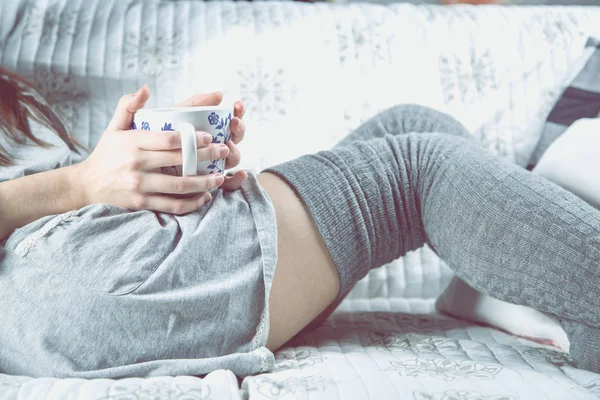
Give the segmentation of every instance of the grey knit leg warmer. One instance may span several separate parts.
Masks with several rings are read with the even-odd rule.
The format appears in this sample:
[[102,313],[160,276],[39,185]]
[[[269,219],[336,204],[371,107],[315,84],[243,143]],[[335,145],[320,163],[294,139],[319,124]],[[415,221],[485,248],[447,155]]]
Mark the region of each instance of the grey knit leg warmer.
[[364,141],[389,135],[401,135],[411,133],[443,133],[463,137],[470,140],[474,140],[468,130],[453,117],[430,108],[419,105],[408,104],[394,106],[378,114],[363,124],[339,142],[333,147],[341,147],[357,141]]
[[[313,202],[309,205],[299,192],[308,189],[297,180],[304,179],[311,180],[310,176],[305,176],[296,167],[302,168],[301,159],[270,168],[265,171],[277,174],[289,184],[299,194],[309,209],[330,252],[340,274],[341,288],[338,298],[345,296],[355,283],[371,269],[362,259],[367,255],[359,248],[355,249],[358,255],[344,251],[347,244],[346,237],[352,234],[354,227],[349,225],[345,227],[346,231],[338,232],[337,224],[331,223],[327,220],[328,216],[332,218],[340,218],[334,213],[327,210],[338,206],[334,203],[322,203],[319,207],[324,209],[320,213],[313,208],[317,206],[318,201]],[[440,132],[463,137],[472,141],[472,137],[463,125],[448,115],[420,105],[399,105],[390,108],[378,114],[349,134],[333,148],[339,149],[355,142],[362,142],[376,138],[382,138],[388,135],[404,135],[410,133],[425,133]],[[345,200],[351,202],[353,206],[346,209],[352,213],[359,205],[361,199],[349,198]],[[422,246],[423,242],[419,240],[415,246],[407,249],[401,255]],[[363,266],[358,269],[346,261],[345,257],[356,260],[355,264]],[[398,243],[397,237],[387,236],[394,243]],[[383,191],[382,196],[389,196],[391,192]],[[345,188],[343,182],[339,181],[338,186]],[[389,222],[395,225],[396,221],[388,218]],[[400,230],[408,235],[409,230]],[[405,238],[403,242],[408,242],[411,238]],[[362,225],[360,218],[357,225]],[[337,250],[331,253],[334,246]],[[313,155],[305,157],[312,159]],[[289,172],[290,167],[294,170]]]
[[[502,300],[533,307],[562,319],[573,346],[573,357],[585,368],[600,371],[598,341],[586,339],[600,328],[600,212],[569,192],[517,166],[493,157],[474,142],[458,135],[431,133],[426,134],[382,135],[386,129],[414,129],[419,124],[437,126],[433,121],[411,120],[401,108],[375,118],[382,128],[376,130],[378,137],[362,141],[349,141],[331,150],[302,157],[267,170],[277,174],[293,188],[309,210],[332,256],[340,277],[342,295],[370,270],[389,262],[427,243],[440,255],[460,278],[476,289]],[[366,135],[370,131],[361,128],[356,136]],[[440,126],[440,131],[447,132],[446,126]]]

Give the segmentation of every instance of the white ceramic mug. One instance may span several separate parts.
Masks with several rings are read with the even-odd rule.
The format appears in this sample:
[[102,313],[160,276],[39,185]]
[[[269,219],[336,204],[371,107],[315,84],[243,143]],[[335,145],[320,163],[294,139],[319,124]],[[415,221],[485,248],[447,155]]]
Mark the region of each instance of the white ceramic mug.
[[213,136],[212,143],[224,143],[231,139],[230,123],[233,116],[233,107],[215,106],[206,106],[204,107],[184,107],[141,109],[135,113],[132,129],[151,130],[155,131],[163,130],[179,131],[181,136],[183,165],[170,168],[163,168],[162,172],[172,175],[182,176],[193,175],[204,175],[218,172],[224,175],[225,165],[225,159],[210,161],[197,161],[197,154],[196,131],[207,132]]

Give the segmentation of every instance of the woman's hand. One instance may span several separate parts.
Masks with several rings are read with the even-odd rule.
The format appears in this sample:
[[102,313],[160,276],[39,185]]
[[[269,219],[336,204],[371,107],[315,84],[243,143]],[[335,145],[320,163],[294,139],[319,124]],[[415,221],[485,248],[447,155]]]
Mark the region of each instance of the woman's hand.
[[[245,112],[243,102],[237,101],[234,104],[234,117],[231,121],[230,125],[232,135],[231,140],[226,143],[230,151],[226,159],[225,169],[235,168],[241,162],[241,154],[237,145],[243,140],[245,133],[245,126],[242,120]],[[176,105],[181,107],[210,106],[218,105],[221,103],[223,96],[221,92],[215,92],[208,94],[198,94],[193,96],[187,100]],[[220,188],[230,191],[237,190],[247,177],[247,171],[237,171],[234,175],[225,177],[225,182]]]
[[[219,174],[178,177],[161,173],[159,168],[182,164],[181,142],[178,131],[145,131],[129,130],[135,112],[143,107],[149,96],[149,90],[145,85],[135,94],[123,96],[108,127],[90,156],[78,166],[78,178],[85,204],[98,203],[106,203],[135,210],[145,209],[176,214],[183,214],[196,210],[211,200],[211,193],[201,193],[188,198],[176,198],[167,194],[189,194],[217,187],[224,183],[225,178]],[[211,144],[211,135],[197,132],[198,160],[213,160],[225,157],[237,164],[240,160],[236,145]],[[202,96],[195,96],[181,105],[197,105],[202,101],[221,101],[222,95],[218,93]],[[246,173],[229,178],[228,185],[231,190],[240,186]],[[238,138],[244,134],[241,119],[235,125]]]

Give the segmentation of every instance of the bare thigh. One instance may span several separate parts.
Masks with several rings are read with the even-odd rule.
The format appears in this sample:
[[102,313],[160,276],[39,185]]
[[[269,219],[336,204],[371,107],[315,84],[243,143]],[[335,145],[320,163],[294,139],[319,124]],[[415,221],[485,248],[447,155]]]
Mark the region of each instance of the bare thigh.
[[301,201],[290,187],[276,175],[268,173],[260,173],[257,179],[270,198],[274,206],[277,221],[278,251],[278,259],[269,301],[270,317],[270,328],[267,346],[272,351],[276,350],[325,311],[328,311],[339,291],[339,278],[332,259],[314,222]]

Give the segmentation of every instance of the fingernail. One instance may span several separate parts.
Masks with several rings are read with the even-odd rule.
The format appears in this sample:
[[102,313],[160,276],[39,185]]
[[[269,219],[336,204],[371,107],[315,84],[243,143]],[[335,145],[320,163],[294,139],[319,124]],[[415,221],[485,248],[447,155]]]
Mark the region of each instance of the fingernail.
[[138,97],[141,93],[144,88],[145,87],[148,85],[144,84],[145,85],[141,86],[135,94],[134,97]]
[[215,184],[218,186],[222,184],[223,184],[225,178],[220,173],[216,173],[218,174],[215,174]]
[[212,142],[212,135],[208,134],[209,133],[204,133],[202,137],[202,140],[204,144],[208,144]]
[[220,146],[220,151],[219,153],[221,157],[223,157],[227,156],[229,152],[229,148],[226,145],[222,144]]

